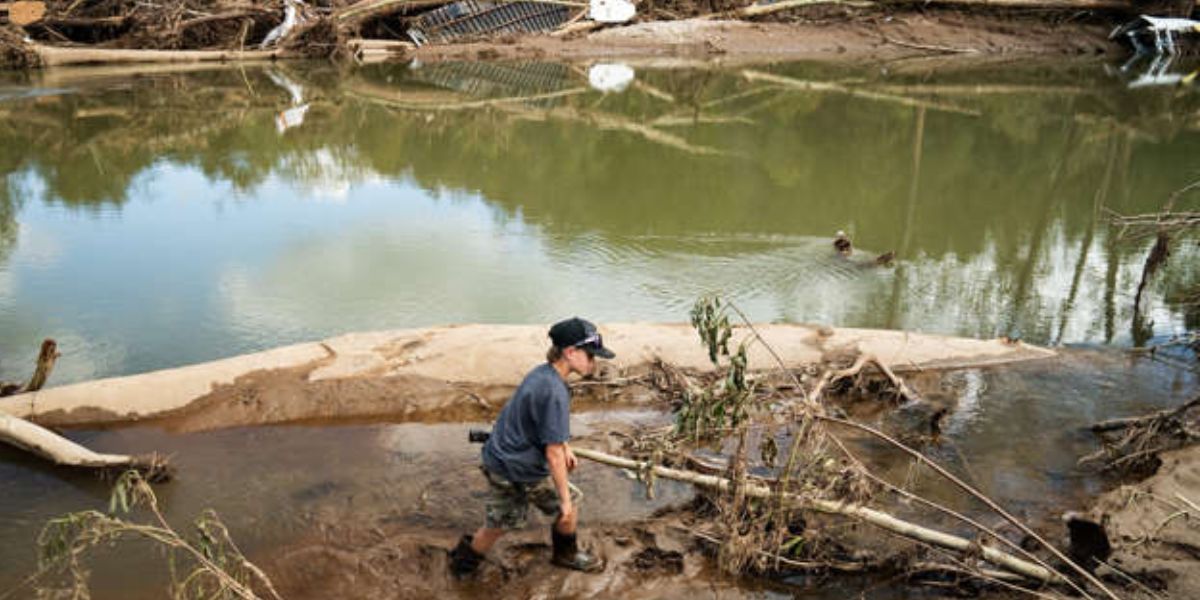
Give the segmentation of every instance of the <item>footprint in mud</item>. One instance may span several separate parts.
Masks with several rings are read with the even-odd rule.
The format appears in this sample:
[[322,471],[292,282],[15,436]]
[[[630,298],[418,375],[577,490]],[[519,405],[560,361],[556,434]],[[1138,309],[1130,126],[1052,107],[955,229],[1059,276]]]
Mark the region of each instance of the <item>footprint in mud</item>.
[[332,481],[324,481],[299,489],[291,494],[291,498],[299,502],[312,502],[327,497],[336,492],[343,489],[345,485]]

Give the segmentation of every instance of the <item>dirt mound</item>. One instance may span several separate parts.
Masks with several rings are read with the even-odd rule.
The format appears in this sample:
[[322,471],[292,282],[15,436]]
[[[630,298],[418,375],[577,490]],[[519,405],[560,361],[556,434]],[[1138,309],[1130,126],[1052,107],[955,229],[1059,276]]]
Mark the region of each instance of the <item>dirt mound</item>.
[[1200,571],[1197,567],[1200,554],[1200,446],[1192,446],[1161,455],[1162,463],[1156,474],[1136,484],[1123,486],[1102,496],[1092,512],[1106,525],[1113,548],[1113,555],[1110,561],[1114,566],[1146,583],[1149,587],[1169,590],[1171,598],[1200,598]]

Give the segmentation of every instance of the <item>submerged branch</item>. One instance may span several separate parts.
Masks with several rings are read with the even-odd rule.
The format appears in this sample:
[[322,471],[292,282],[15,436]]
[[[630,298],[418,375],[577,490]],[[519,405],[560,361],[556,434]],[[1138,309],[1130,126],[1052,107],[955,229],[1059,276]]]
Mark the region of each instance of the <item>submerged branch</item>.
[[36,424],[0,411],[0,441],[24,450],[59,465],[67,466],[108,469],[115,468],[133,468],[146,473],[148,478],[159,479],[169,476],[165,459],[157,456],[142,457],[114,454],[97,453]]
[[[928,543],[960,551],[978,551],[989,562],[1036,581],[1055,583],[1065,583],[1059,574],[991,547],[981,547],[973,541],[908,522],[883,512],[856,504],[813,498],[806,498],[790,493],[781,494],[786,502],[800,508],[855,518],[895,533]],[[588,449],[573,448],[577,456],[605,464],[638,472],[649,471],[660,477],[690,483],[723,492],[729,491],[733,485],[729,479],[659,466],[648,462],[639,462]],[[780,494],[766,486],[747,484],[739,488],[746,496],[764,499],[777,498]]]

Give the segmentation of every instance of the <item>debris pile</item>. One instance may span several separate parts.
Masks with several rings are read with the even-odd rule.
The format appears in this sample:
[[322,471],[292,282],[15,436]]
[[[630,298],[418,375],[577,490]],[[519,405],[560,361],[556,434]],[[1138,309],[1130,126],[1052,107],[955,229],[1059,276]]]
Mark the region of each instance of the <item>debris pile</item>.
[[1114,419],[1094,424],[1090,430],[1100,438],[1103,445],[1101,449],[1080,459],[1080,464],[1101,464],[1104,469],[1130,473],[1146,474],[1155,472],[1161,463],[1159,455],[1165,452],[1200,442],[1200,411],[1195,410],[1200,404],[1200,396],[1178,407],[1144,416]]
[[[160,4],[128,0],[23,0],[0,6],[0,66],[20,67],[85,62],[155,62],[275,58],[295,55],[335,57],[359,52],[365,37],[371,42],[392,42],[387,49],[402,52],[427,42],[440,43],[493,36],[505,36],[560,31],[596,12],[596,22],[624,22],[633,17],[633,5],[623,0],[603,0],[601,7],[574,0],[360,0],[254,0],[245,3],[232,0],[166,0]],[[113,50],[167,50],[192,52],[188,54],[113,54]]]
[[[281,58],[295,55],[362,59],[408,52],[423,44],[482,40],[503,41],[520,35],[545,34],[561,37],[636,20],[725,19],[757,19],[786,12],[836,10],[842,14],[866,18],[862,11],[894,11],[918,3],[847,2],[843,0],[554,0],[163,0],[157,3],[134,0],[19,0],[0,4],[0,66],[17,67],[82,63],[220,61]],[[1167,11],[1181,18],[1142,17],[1112,32],[1113,38],[1133,44],[1138,51],[1174,55],[1196,33],[1195,22],[1187,20],[1189,8]],[[1064,11],[1099,11],[1127,18],[1132,7],[1123,0],[938,0],[936,4]],[[946,51],[939,47],[910,43],[913,49]]]
[[[746,363],[747,345],[766,344],[736,307],[717,298],[703,298],[693,307],[692,322],[717,369],[715,373],[692,373],[662,363],[651,381],[674,406],[675,424],[669,428],[618,435],[620,456],[579,448],[576,455],[633,472],[652,495],[657,477],[687,482],[704,491],[701,518],[690,533],[713,548],[719,566],[729,572],[783,573],[868,572],[972,592],[988,585],[1030,591],[1029,584],[1116,597],[1106,585],[1003,508],[907,442],[846,416],[855,403],[874,402],[886,409],[927,404],[925,400],[877,358],[851,349],[828,349],[826,362],[796,372],[781,366],[776,375],[749,374]],[[1023,537],[1016,540],[910,488],[889,481],[865,460],[864,446],[881,443],[914,459],[913,468],[927,469],[990,508]],[[940,410],[909,412],[933,416],[910,423],[927,443],[936,443]],[[881,543],[877,532],[845,528],[846,518],[895,534],[897,541]],[[742,340],[734,339],[730,316],[737,315],[750,330]],[[973,537],[963,537],[952,532],[965,525],[973,529]],[[916,515],[911,508],[929,509]]]

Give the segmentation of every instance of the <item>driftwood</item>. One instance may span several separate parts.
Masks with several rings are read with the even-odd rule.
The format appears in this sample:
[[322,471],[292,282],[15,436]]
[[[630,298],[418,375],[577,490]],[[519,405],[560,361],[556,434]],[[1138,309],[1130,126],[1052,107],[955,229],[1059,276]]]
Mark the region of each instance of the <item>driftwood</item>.
[[1150,415],[1110,419],[1093,424],[1090,428],[1093,432],[1099,433],[1139,426],[1144,426],[1161,419],[1178,417],[1188,410],[1200,404],[1200,395],[1190,401],[1176,408],[1159,411]]
[[[900,535],[926,543],[963,552],[979,552],[985,560],[1017,574],[1040,582],[1053,583],[1066,583],[1060,576],[1040,566],[991,547],[978,545],[974,541],[935,530],[902,520],[883,512],[859,505],[816,498],[806,498],[792,494],[784,494],[782,500],[797,507],[829,514],[836,514],[860,520]],[[733,485],[728,479],[665,467],[623,458],[592,450],[573,447],[573,452],[578,456],[601,463],[638,472],[650,472],[659,477],[680,481],[723,492],[731,490]],[[779,497],[778,493],[765,486],[746,484],[739,491],[747,496],[766,499]]]
[[260,51],[188,50],[138,50],[55,47],[35,44],[31,47],[40,59],[43,66],[54,66],[78,64],[151,63],[194,62],[224,62],[278,59],[299,56],[295,53],[281,49]]
[[1148,468],[1157,468],[1159,453],[1200,442],[1200,429],[1196,428],[1195,416],[1186,415],[1188,411],[1200,405],[1200,396],[1174,409],[1165,410],[1144,416],[1113,419],[1094,424],[1090,429],[1101,438],[1102,448],[1078,460],[1079,465],[1103,462],[1103,468],[1113,470],[1142,470]]
[[[96,453],[39,425],[0,411],[0,441],[24,450],[59,465],[92,468],[133,468],[146,473],[149,480],[162,480],[169,476],[165,461],[156,456],[138,457],[123,455]],[[16,393],[32,393],[41,390],[49,378],[59,354],[55,340],[45,339],[41,346],[33,375],[25,386],[0,384],[0,397]]]
[[45,428],[25,420],[0,412],[0,441],[24,450],[59,465],[79,467],[109,469],[121,469],[132,468],[147,473],[147,478],[153,480],[162,480],[169,476],[165,459],[156,456],[142,457],[94,452]]

